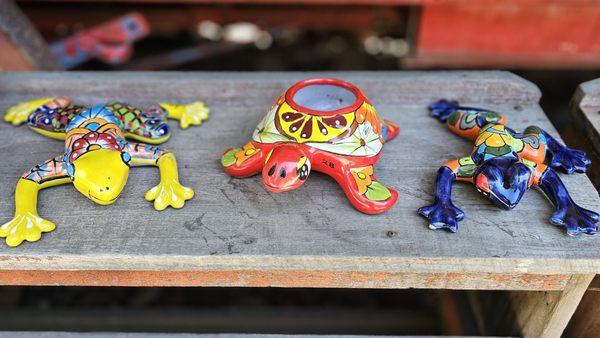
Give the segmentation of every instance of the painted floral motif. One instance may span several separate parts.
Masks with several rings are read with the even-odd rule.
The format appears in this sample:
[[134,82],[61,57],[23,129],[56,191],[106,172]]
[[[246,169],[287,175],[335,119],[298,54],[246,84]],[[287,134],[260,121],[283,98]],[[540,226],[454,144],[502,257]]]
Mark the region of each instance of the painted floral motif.
[[69,162],[73,163],[72,162],[79,157],[85,153],[91,151],[101,149],[110,149],[114,150],[121,151],[118,143],[114,136],[109,133],[90,132],[77,140],[73,142],[70,153],[69,158]]
[[330,143],[310,143],[310,145],[316,148],[334,153],[355,156],[375,156],[381,151],[383,144],[378,133],[374,132],[373,128],[369,122],[365,122],[364,124],[359,124],[355,131],[351,136],[341,140]]
[[291,140],[288,137],[284,136],[279,132],[275,126],[274,119],[275,114],[277,110],[278,106],[277,105],[272,107],[265,117],[261,121],[255,129],[253,133],[253,140],[263,143],[271,143],[289,141]]
[[381,126],[382,124],[378,115],[373,106],[366,102],[364,102],[361,106],[356,112],[356,119],[357,123],[362,124],[366,122],[370,123],[376,135],[381,135]]
[[261,149],[255,147],[252,143],[253,142],[249,142],[241,148],[235,148],[231,149],[225,153],[222,157],[221,161],[223,166],[227,167],[235,164],[239,167],[248,159],[259,153]]
[[311,142],[329,142],[338,138],[342,138],[349,133],[351,133],[355,127],[355,112],[352,112],[329,117],[313,115],[295,110],[286,102],[280,105],[275,117],[275,125],[280,133],[300,143]]
[[356,184],[358,190],[361,195],[365,195],[369,200],[376,201],[382,201],[388,199],[391,195],[390,191],[383,185],[378,182],[373,180],[373,166],[367,166],[360,168],[354,168],[350,170]]

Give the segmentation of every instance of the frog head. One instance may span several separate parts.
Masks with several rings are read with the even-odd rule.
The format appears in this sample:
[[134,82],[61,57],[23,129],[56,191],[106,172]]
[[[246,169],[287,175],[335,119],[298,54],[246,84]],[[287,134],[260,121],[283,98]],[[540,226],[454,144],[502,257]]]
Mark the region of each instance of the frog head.
[[528,189],[531,177],[531,171],[527,166],[516,158],[508,157],[495,157],[487,160],[480,164],[473,175],[474,182],[478,190],[500,208],[505,209],[512,209],[518,204],[524,193]]
[[96,149],[98,150],[89,151],[80,156],[71,163],[70,173],[75,187],[81,193],[94,202],[101,205],[107,205],[113,203],[118,197],[122,191],[127,181],[129,170],[130,155],[125,152],[113,149]]

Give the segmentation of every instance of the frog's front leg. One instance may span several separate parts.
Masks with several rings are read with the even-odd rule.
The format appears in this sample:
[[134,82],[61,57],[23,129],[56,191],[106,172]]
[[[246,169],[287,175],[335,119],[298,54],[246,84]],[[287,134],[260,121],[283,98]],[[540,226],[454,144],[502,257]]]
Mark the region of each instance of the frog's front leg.
[[208,119],[209,115],[209,110],[202,101],[197,101],[192,103],[184,105],[180,105],[167,103],[160,103],[160,106],[164,108],[167,112],[167,118],[172,119],[178,120],[181,128],[185,129],[191,125],[200,125],[204,120]]
[[572,199],[563,183],[555,171],[542,164],[535,167],[535,180],[534,184],[540,188],[553,204],[556,210],[550,219],[551,223],[565,227],[569,235],[574,236],[581,233],[594,234],[598,231],[598,224],[600,217],[598,213],[583,208],[575,203]]
[[15,201],[16,209],[15,214],[12,220],[0,226],[0,238],[6,238],[6,244],[13,247],[19,245],[25,240],[31,242],[39,240],[42,232],[48,232],[55,229],[55,224],[40,217],[37,211],[37,198],[39,190],[49,187],[71,182],[65,163],[63,160],[63,154],[32,168],[19,179],[15,192]]
[[176,208],[180,208],[184,206],[186,200],[191,199],[194,195],[194,191],[190,188],[181,185],[179,181],[177,163],[174,154],[159,147],[138,143],[130,142],[125,146],[125,150],[131,157],[130,165],[135,166],[147,166],[149,165],[158,166],[160,174],[160,183],[148,191],[145,195],[146,200],[150,201],[154,201],[154,206],[156,210],[163,210],[170,206]]
[[451,199],[451,192],[452,184],[455,180],[464,181],[472,181],[472,175],[476,165],[470,157],[466,157],[445,163],[438,171],[435,190],[435,199],[433,204],[419,208],[418,213],[429,220],[429,227],[432,229],[446,228],[452,232],[456,232],[458,228],[458,222],[464,218],[464,213],[454,205]]
[[570,174],[575,172],[582,173],[586,171],[587,167],[592,163],[583,151],[572,149],[564,145],[554,138],[547,132],[536,126],[529,126],[521,133],[513,133],[513,137],[521,140],[522,145],[518,145],[520,149],[515,149],[520,156],[537,163],[545,163],[553,168],[561,168],[565,173]]

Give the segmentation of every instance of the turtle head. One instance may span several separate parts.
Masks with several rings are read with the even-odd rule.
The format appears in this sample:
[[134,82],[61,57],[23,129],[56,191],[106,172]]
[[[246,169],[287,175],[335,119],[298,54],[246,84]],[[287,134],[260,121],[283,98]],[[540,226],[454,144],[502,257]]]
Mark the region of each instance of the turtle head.
[[121,193],[127,181],[129,169],[129,155],[113,149],[98,149],[85,153],[72,162],[71,176],[76,189],[92,201],[101,205],[107,205],[113,203]]
[[267,158],[262,173],[263,180],[267,189],[273,192],[282,192],[295,189],[302,185],[310,173],[311,164],[308,158],[298,145],[288,145],[279,146],[272,149]]
[[518,204],[524,193],[528,188],[528,184],[531,175],[531,171],[525,164],[514,158],[500,157],[485,160],[476,170],[473,176],[474,182],[478,190],[500,208],[505,209],[512,209]]

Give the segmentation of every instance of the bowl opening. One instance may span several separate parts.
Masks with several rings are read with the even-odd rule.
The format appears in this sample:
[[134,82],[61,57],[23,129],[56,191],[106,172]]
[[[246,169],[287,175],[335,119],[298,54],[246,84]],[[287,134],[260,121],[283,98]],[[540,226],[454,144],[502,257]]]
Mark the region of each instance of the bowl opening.
[[348,88],[336,85],[328,84],[309,84],[297,90],[292,97],[293,101],[299,106],[318,112],[330,112],[340,110],[354,106],[358,99],[356,94]]

